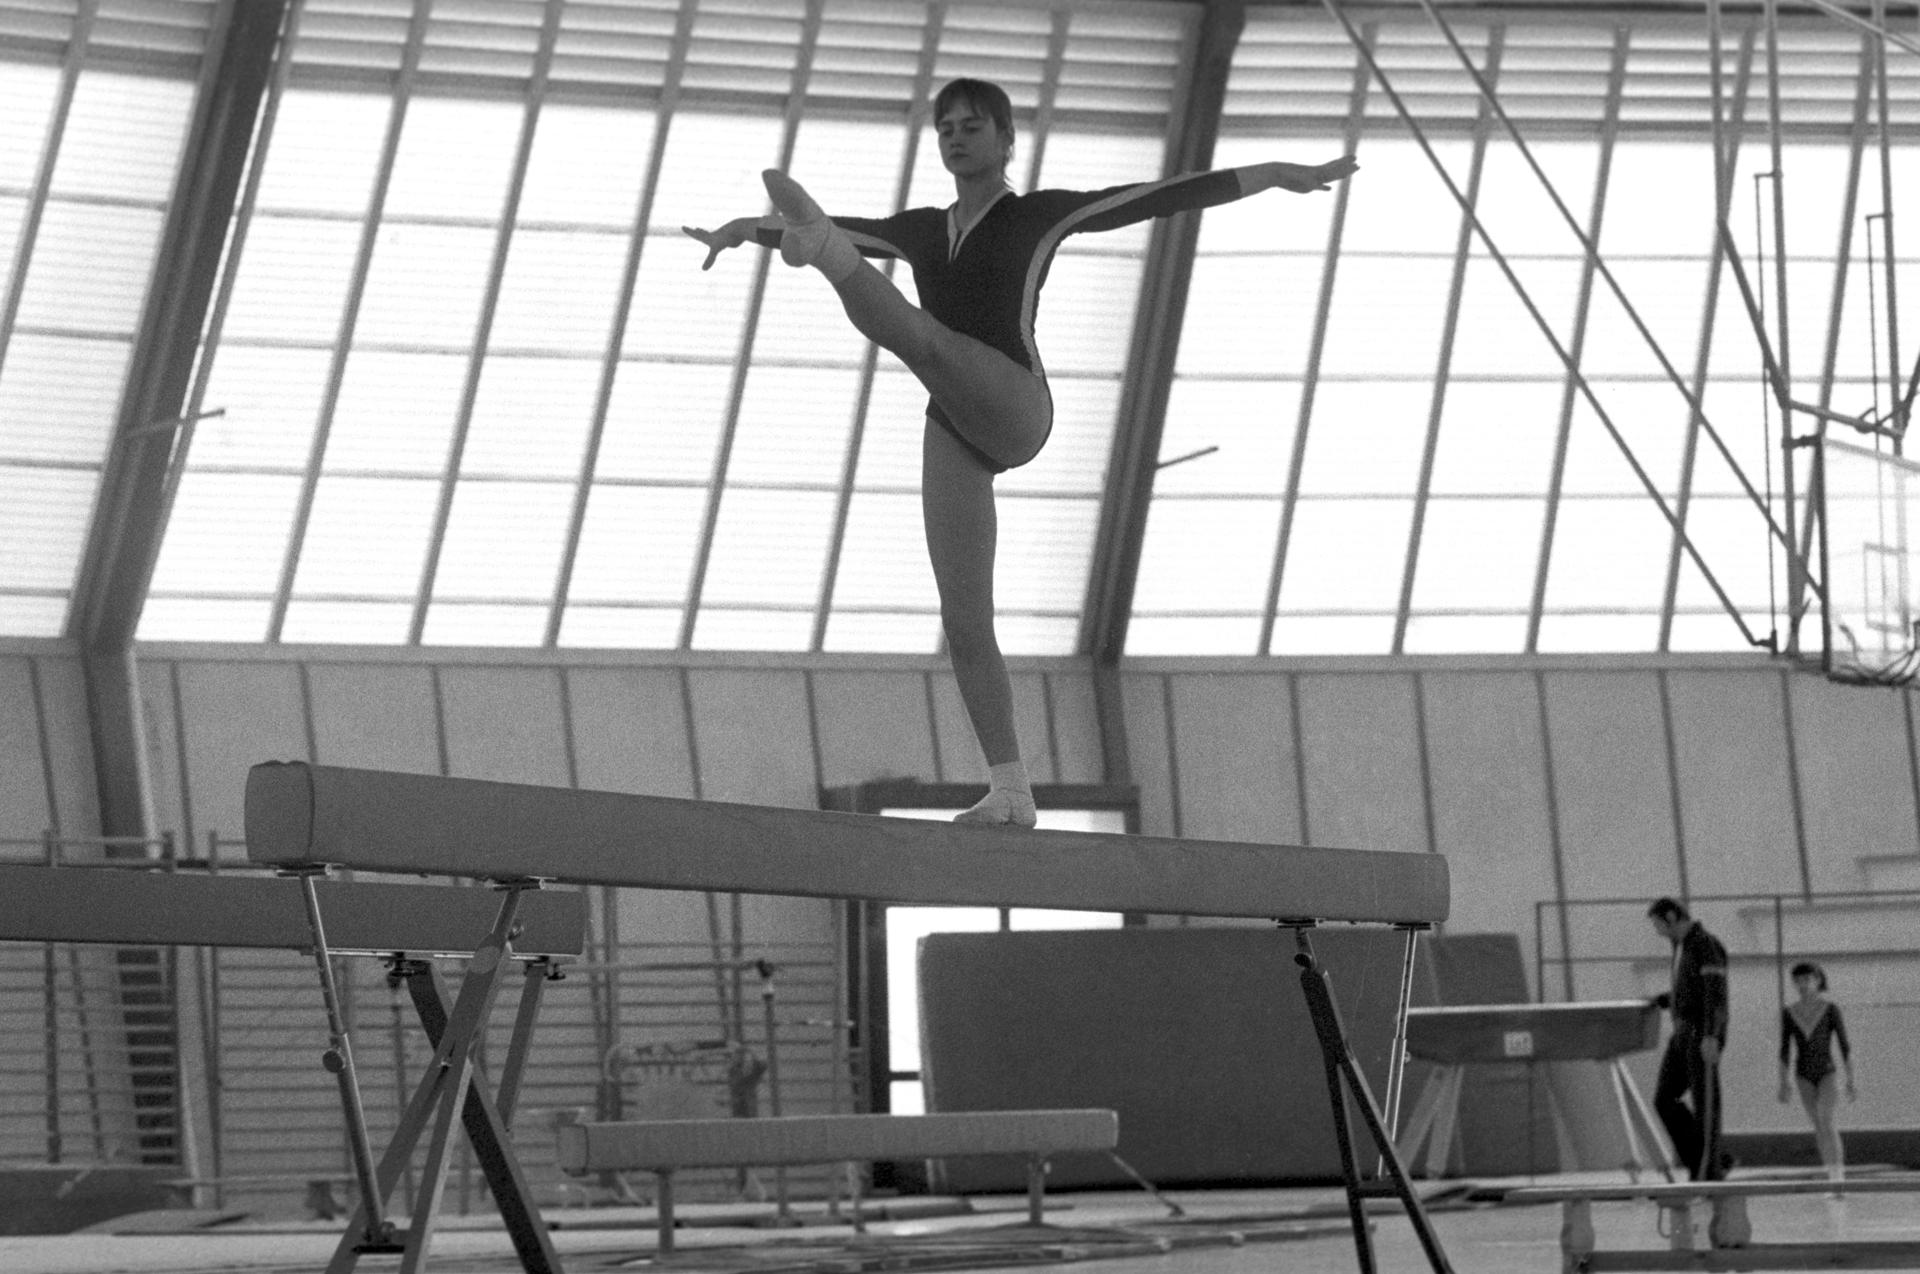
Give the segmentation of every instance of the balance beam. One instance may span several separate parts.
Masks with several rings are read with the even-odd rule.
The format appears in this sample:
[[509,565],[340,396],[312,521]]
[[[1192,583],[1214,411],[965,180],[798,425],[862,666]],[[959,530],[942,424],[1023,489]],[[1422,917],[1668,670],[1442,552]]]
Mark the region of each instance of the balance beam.
[[[307,950],[312,946],[300,880],[267,876],[186,874],[118,868],[0,864],[0,940]],[[315,880],[330,949],[336,954],[469,955],[499,908],[493,892],[477,888]],[[524,900],[513,952],[519,958],[579,957],[585,945],[586,897],[578,891],[537,892]]]
[[246,777],[245,826],[249,858],[281,866],[329,864],[367,871],[449,875],[505,880],[533,877],[571,883],[856,899],[920,904],[998,906],[1259,918],[1294,918],[1430,926],[1448,918],[1448,864],[1441,855],[1295,847],[985,826],[569,789],[281,762],[255,765]]
[[1073,1151],[1114,1152],[1118,1142],[1118,1115],[1107,1109],[912,1114],[906,1115],[870,1114],[561,1124],[558,1128],[558,1165],[570,1174],[647,1169],[657,1174],[658,1251],[674,1250],[672,1173],[682,1168],[753,1167],[887,1159],[920,1159],[1017,1153],[1029,1159],[1029,1223],[1042,1225],[1046,1161],[1056,1153]]
[[[409,1274],[419,1269],[432,1234],[448,1135],[456,1121],[464,1128],[526,1270],[555,1272],[559,1266],[513,1150],[510,1126],[541,1000],[557,957],[578,956],[584,948],[588,905],[584,893],[514,888],[501,893],[479,888],[329,881],[310,871],[295,878],[170,873],[133,869],[0,864],[0,940],[299,950],[313,955],[328,1009],[331,1043],[322,1060],[339,1085],[360,1200],[350,1231],[327,1269],[340,1274],[365,1250],[400,1252]],[[397,1124],[390,1149],[377,1166],[372,1161],[351,1050],[330,963],[340,953],[386,956],[393,977],[406,985],[435,1056]],[[508,964],[521,964],[525,979],[496,1094],[477,1082],[473,1042]],[[428,1177],[431,1197],[407,1233],[384,1224],[369,1227],[411,1160],[412,1148],[433,1123]],[[460,1002],[449,1007],[446,988],[430,957],[441,953],[469,959]],[[444,1074],[453,1064],[460,1067],[459,1084],[445,1083]]]

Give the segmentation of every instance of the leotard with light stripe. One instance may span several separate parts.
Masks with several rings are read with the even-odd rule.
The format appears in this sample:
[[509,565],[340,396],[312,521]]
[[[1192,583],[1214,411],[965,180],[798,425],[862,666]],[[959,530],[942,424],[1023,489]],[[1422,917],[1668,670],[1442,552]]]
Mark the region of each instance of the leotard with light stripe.
[[[1035,335],[1039,294],[1061,242],[1070,234],[1108,231],[1153,218],[1232,202],[1246,194],[1234,170],[1220,170],[1092,191],[1046,190],[1001,196],[954,245],[950,245],[948,210],[930,207],[905,210],[885,218],[832,217],[864,256],[901,258],[912,267],[921,309],[952,330],[975,338],[1045,379]],[[767,247],[778,246],[779,230],[761,229],[755,238]],[[951,430],[953,426],[936,402],[929,402],[928,415]],[[995,471],[1005,468],[974,452]]]

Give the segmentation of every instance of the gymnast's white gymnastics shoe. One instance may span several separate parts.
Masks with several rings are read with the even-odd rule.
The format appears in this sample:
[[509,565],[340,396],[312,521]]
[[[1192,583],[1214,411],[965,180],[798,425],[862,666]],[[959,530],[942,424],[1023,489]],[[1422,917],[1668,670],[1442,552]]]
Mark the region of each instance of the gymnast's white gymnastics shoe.
[[1024,762],[1017,760],[990,766],[990,788],[985,797],[970,808],[956,816],[954,821],[961,823],[1007,825],[1031,828],[1037,824],[1037,812]]
[[955,823],[1007,825],[1029,828],[1035,827],[1037,820],[1037,810],[1032,794],[995,788],[973,806],[954,817]]
[[776,209],[786,225],[782,235],[780,251],[784,262],[793,267],[816,266],[832,281],[837,282],[859,266],[859,253],[845,233],[838,228],[799,184],[777,169],[763,170],[763,182]]

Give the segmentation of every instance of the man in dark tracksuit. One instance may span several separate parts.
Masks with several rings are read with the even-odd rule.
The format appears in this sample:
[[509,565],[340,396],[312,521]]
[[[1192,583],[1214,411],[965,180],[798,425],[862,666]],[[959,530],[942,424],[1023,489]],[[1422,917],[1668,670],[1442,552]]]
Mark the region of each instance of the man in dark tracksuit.
[[1723,1179],[1728,1161],[1720,1149],[1722,1106],[1718,1062],[1726,1040],[1728,1021],[1727,951],[1676,899],[1660,898],[1648,910],[1654,929],[1673,945],[1671,992],[1657,1001],[1671,1012],[1672,1031],[1659,1070],[1654,1102],[1674,1149],[1694,1180]]

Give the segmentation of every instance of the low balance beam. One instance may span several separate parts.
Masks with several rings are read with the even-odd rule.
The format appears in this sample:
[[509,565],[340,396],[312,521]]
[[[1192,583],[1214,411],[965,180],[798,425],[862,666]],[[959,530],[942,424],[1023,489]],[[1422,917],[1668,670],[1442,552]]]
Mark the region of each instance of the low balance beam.
[[282,762],[252,766],[245,788],[247,854],[256,862],[286,866],[329,864],[367,871],[451,875],[503,880],[537,877],[570,883],[877,900],[904,903],[1024,907],[1260,918],[1295,918],[1427,926],[1448,918],[1448,866],[1441,855],[1294,847],[984,826],[526,785]]
[[[279,877],[169,873],[118,868],[0,864],[0,940],[309,950],[312,940],[299,880]],[[319,880],[314,882],[332,954],[469,955],[498,910],[499,898],[486,889]],[[580,956],[585,944],[586,898],[578,891],[532,893],[522,903],[513,954],[522,958]]]
[[916,1115],[867,1114],[567,1124],[558,1126],[558,1165],[569,1174],[648,1169],[657,1175],[658,1249],[663,1253],[674,1251],[673,1172],[684,1168],[772,1166],[883,1159],[924,1159],[980,1155],[1021,1155],[1028,1160],[1029,1224],[1042,1225],[1047,1160],[1061,1152],[1084,1151],[1113,1153],[1118,1143],[1118,1117],[1111,1109],[1081,1109],[1001,1112],[957,1112]]

